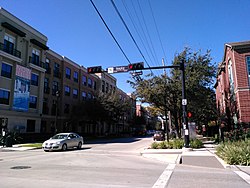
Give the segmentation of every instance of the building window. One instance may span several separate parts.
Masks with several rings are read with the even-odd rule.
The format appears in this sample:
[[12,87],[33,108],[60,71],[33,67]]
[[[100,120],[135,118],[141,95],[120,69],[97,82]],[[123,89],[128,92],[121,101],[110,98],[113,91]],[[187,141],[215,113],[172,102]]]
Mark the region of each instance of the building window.
[[4,39],[4,51],[8,53],[13,55],[14,51],[15,39],[14,37],[8,34],[5,34]]
[[92,81],[89,77],[88,80],[88,87],[92,88]]
[[26,132],[35,132],[35,120],[27,120],[27,127]]
[[71,69],[67,67],[66,68],[66,72],[65,70],[66,76],[66,78],[71,79]]
[[74,82],[78,82],[78,72],[75,72],[74,70],[74,76],[73,74],[74,78]]
[[64,107],[64,113],[67,114],[70,112],[70,105],[69,104],[65,104]]
[[8,64],[2,63],[1,74],[1,76],[9,78],[11,78],[12,74],[12,66]]
[[60,73],[59,69],[60,65],[58,63],[54,63],[54,77],[60,78]]
[[48,98],[44,98],[43,101],[43,108],[42,113],[45,114],[49,114],[48,100]]
[[78,98],[78,90],[77,89],[73,89],[73,98]]
[[50,64],[50,60],[47,58],[46,57],[45,64],[46,73],[50,74],[51,73]]
[[49,80],[50,79],[46,78],[44,80],[44,93],[45,93],[49,94],[50,92],[49,84]]
[[88,98],[87,96],[88,100],[90,100],[92,99],[92,94],[90,93],[88,93]]
[[34,48],[33,48],[32,52],[32,56],[31,59],[32,57],[31,63],[32,63],[39,66],[40,64],[40,59],[39,61],[40,54],[40,50],[38,50]]
[[59,91],[59,83],[57,81],[53,81],[52,90],[52,95],[54,95],[55,96],[57,91]]
[[38,86],[38,75],[32,73],[31,76],[31,85]]
[[36,109],[37,105],[37,97],[35,96],[30,96],[29,107],[30,108],[32,108]]
[[230,88],[230,92],[231,96],[235,97],[234,96],[234,83],[233,70],[231,58],[228,63],[228,68],[229,78]]
[[86,76],[82,76],[82,83],[85,87],[87,84],[87,77]]
[[2,104],[9,105],[9,101],[10,93],[9,91],[0,89],[0,104]]
[[65,96],[70,96],[70,87],[69,86],[65,86]]
[[248,71],[248,76],[249,84],[250,86],[250,56],[247,56],[246,58],[246,62]]
[[84,102],[87,98],[86,99],[87,95],[86,92],[82,92],[82,99]]

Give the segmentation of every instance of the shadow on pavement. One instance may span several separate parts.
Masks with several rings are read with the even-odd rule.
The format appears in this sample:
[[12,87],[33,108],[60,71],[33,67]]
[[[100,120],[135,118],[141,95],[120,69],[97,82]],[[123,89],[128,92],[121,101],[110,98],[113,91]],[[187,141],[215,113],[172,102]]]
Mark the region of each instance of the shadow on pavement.
[[85,144],[104,144],[119,143],[129,143],[136,142],[141,140],[141,138],[135,137],[129,137],[127,138],[99,138],[91,140],[86,139],[85,142]]

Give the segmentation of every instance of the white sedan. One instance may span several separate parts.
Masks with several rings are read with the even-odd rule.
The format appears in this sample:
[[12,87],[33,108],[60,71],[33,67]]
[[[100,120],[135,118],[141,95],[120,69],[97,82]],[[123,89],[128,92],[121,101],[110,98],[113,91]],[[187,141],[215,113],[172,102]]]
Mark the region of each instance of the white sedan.
[[72,148],[77,147],[78,149],[82,149],[81,148],[84,143],[83,137],[78,135],[79,134],[74,133],[70,132],[72,133],[61,133],[57,134],[48,140],[45,141],[42,145],[42,147],[44,151],[61,150],[65,151],[69,148]]

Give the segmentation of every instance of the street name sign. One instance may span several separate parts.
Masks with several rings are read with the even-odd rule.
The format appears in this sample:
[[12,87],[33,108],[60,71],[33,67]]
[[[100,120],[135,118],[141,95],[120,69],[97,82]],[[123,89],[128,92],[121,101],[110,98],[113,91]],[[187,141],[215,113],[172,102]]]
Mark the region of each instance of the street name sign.
[[115,67],[109,67],[108,69],[108,73],[112,74],[113,73],[124,72],[128,72],[128,66],[117,66]]

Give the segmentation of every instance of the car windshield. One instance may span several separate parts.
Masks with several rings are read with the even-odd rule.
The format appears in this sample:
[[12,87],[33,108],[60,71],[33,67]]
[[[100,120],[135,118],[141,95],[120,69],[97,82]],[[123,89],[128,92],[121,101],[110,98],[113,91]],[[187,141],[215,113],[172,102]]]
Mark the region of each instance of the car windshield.
[[155,134],[162,134],[162,132],[160,131],[156,131]]
[[52,139],[65,139],[69,136],[66,134],[58,134],[54,136],[53,135]]

